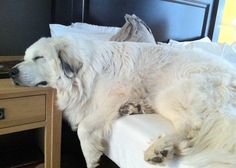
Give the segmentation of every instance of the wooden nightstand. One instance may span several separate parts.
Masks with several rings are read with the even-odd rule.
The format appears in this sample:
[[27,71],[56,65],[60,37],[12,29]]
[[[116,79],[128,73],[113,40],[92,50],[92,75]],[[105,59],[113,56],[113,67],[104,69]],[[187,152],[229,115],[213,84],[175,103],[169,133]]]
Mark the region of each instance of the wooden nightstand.
[[0,135],[1,135],[28,130],[39,128],[42,128],[43,135],[43,139],[44,163],[44,167],[49,168],[60,168],[60,156],[61,134],[61,113],[56,109],[54,101],[55,99],[55,90],[48,88],[42,88],[26,87],[14,86],[10,79],[0,79]]

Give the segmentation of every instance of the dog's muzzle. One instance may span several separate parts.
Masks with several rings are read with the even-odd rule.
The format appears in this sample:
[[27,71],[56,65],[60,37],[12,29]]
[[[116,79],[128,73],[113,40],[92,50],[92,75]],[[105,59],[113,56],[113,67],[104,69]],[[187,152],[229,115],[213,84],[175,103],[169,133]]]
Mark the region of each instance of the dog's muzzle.
[[13,67],[9,72],[9,75],[12,79],[15,85],[19,85],[31,86],[37,86],[35,87],[40,86],[47,86],[48,82],[46,81],[41,81],[35,84],[31,84],[29,85],[29,82],[28,84],[24,82],[23,83],[20,79],[20,71],[17,67]]

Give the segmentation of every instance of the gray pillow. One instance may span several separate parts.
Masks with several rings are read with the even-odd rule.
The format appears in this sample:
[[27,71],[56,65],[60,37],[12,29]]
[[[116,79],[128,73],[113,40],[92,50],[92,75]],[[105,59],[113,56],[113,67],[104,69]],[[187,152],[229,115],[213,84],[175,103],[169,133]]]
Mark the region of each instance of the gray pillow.
[[138,17],[135,15],[130,15],[126,14],[125,17],[126,22],[123,26],[118,33],[111,37],[110,41],[116,41],[120,42],[124,41],[143,42],[152,43],[156,43],[153,35],[150,28]]

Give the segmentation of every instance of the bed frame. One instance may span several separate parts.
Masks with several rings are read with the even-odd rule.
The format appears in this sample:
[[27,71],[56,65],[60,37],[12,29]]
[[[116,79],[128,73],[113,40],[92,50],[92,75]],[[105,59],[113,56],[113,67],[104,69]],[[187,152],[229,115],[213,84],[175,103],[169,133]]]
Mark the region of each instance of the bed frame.
[[137,0],[72,0],[65,2],[62,0],[53,0],[53,8],[52,21],[56,23],[67,24],[78,21],[84,22],[92,24],[111,26],[122,26],[124,23],[124,16],[126,13],[131,14],[135,14],[145,21],[147,25],[151,28],[155,37],[156,41],[166,42],[170,39],[173,39],[181,41],[188,40],[195,40],[207,36],[214,41],[217,41],[219,32],[220,22],[224,4],[224,0]]

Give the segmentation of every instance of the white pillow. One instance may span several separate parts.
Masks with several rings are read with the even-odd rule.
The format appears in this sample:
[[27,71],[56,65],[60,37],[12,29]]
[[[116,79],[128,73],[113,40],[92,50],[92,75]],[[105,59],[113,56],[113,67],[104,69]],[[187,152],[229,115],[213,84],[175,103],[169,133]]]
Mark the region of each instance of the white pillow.
[[140,18],[133,14],[133,15],[126,14],[125,17],[124,16],[126,22],[125,23],[117,34],[113,36],[110,40],[112,41],[116,41],[120,42],[125,41],[142,42],[151,43],[156,43],[153,35],[151,30],[144,21],[140,19]]
[[189,41],[185,41],[181,42],[171,39],[169,40],[168,44],[172,46],[185,46],[192,43],[201,42],[211,42],[211,40],[207,37],[205,37],[197,40]]
[[72,23],[71,26],[73,28],[75,28],[83,30],[92,31],[90,32],[106,33],[116,34],[121,28],[120,27],[116,27],[100,26],[86,23],[76,22],[77,23]]
[[146,42],[150,42],[155,43],[155,40],[153,35],[150,29],[141,19],[134,15],[127,15],[126,13],[125,18],[126,22],[122,28],[116,27],[101,26],[78,22],[72,24],[68,26],[57,24],[51,24],[49,25],[51,34],[52,37],[59,36],[70,36],[73,38],[81,38],[89,40],[116,41],[125,41]]
[[49,25],[50,29],[50,32],[52,37],[61,36],[70,36],[73,38],[82,38],[90,40],[102,40],[107,41],[121,29],[117,27],[109,27],[93,25],[85,23],[74,23],[71,25],[67,26],[59,24],[51,24]]

